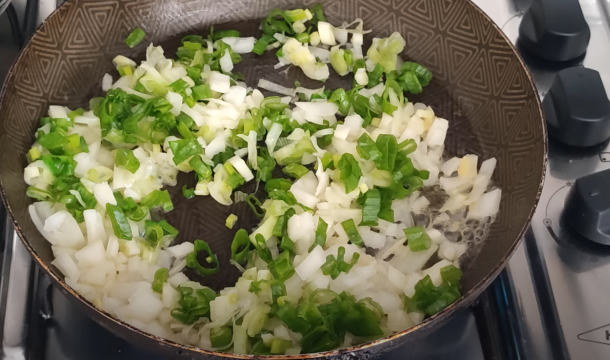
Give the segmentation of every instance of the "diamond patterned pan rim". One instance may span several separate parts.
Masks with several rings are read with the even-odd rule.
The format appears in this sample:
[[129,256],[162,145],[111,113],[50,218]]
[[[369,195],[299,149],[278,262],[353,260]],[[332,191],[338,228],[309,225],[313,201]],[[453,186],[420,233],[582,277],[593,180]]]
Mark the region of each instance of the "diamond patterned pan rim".
[[[543,156],[541,176],[535,199],[526,221],[520,230],[518,238],[492,270],[470,290],[464,294],[455,302],[435,315],[429,317],[419,324],[402,331],[374,341],[346,348],[317,353],[296,355],[276,355],[270,356],[262,355],[244,355],[207,350],[193,346],[179,343],[153,335],[114,317],[104,310],[100,309],[66,284],[64,280],[55,274],[36,252],[25,237],[21,228],[17,222],[7,198],[3,180],[0,176],[0,194],[4,205],[12,221],[15,231],[28,251],[32,255],[36,262],[61,290],[74,296],[80,304],[118,326],[131,330],[135,335],[139,335],[162,344],[178,349],[178,355],[184,355],[180,349],[214,357],[238,359],[303,359],[324,358],[357,355],[357,351],[370,350],[374,347],[406,336],[419,330],[428,329],[434,326],[439,325],[458,309],[470,305],[481,292],[486,289],[499,274],[523,240],[539,202],[547,170],[548,154],[548,136],[541,104],[537,89],[530,72],[515,47],[496,23],[478,6],[470,0],[462,0],[467,6],[471,6],[485,18],[502,37],[518,61],[528,80],[526,86],[530,86],[535,96],[536,106],[542,126]],[[7,92],[8,84],[15,74],[15,68],[22,58],[27,48],[32,44],[28,41],[8,72],[0,96],[0,114],[2,110],[3,100]],[[37,29],[34,35],[38,34],[43,26],[58,13],[74,1],[66,1],[51,14]]]

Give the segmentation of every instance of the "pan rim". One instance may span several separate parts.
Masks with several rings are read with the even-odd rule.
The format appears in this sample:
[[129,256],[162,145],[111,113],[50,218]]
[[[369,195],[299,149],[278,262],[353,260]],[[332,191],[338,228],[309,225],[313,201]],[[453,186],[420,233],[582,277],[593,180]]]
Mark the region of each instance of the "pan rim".
[[[461,296],[458,300],[441,311],[412,327],[383,338],[366,343],[350,347],[322,352],[294,355],[244,355],[208,350],[159,337],[137,328],[113,316],[104,310],[100,309],[73,289],[44,262],[30,245],[17,222],[10,205],[7,200],[3,179],[0,175],[0,196],[13,224],[15,231],[28,251],[54,283],[62,287],[64,293],[70,293],[82,304],[88,307],[106,319],[149,339],[161,343],[172,346],[178,350],[186,350],[202,354],[231,359],[274,359],[289,360],[333,357],[346,353],[352,353],[365,350],[405,336],[415,331],[433,326],[449,316],[460,308],[469,305],[473,297],[484,290],[499,274],[521,243],[530,225],[533,216],[538,205],[545,181],[548,159],[548,137],[545,119],[537,89],[530,72],[515,46],[497,24],[477,5],[470,0],[461,0],[465,6],[471,6],[490,23],[502,37],[518,60],[528,79],[527,84],[536,96],[536,107],[539,113],[539,118],[542,124],[543,146],[542,170],[538,189],[534,203],[518,236],[506,253],[489,273],[470,290]],[[0,112],[3,112],[2,103],[8,89],[7,84],[13,79],[15,67],[24,55],[26,49],[32,44],[28,41],[8,71],[0,96]],[[68,0],[52,12],[37,28],[32,37],[39,33],[44,25],[66,7],[78,0]]]

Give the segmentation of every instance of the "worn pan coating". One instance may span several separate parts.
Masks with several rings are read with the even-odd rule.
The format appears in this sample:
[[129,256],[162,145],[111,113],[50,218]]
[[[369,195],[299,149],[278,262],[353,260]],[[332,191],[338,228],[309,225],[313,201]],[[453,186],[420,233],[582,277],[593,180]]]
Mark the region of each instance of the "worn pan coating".
[[[387,338],[353,348],[317,354],[278,358],[312,358],[367,359],[411,340],[425,336],[457,309],[469,305],[498,274],[519,243],[528,225],[538,200],[544,177],[546,158],[546,131],[537,93],[529,74],[514,48],[502,33],[482,11],[467,0],[331,0],[323,2],[327,17],[334,24],[362,17],[366,29],[372,29],[375,36],[386,36],[398,30],[408,42],[402,58],[421,63],[433,72],[434,79],[421,95],[410,99],[430,104],[438,115],[451,120],[446,152],[451,155],[478,154],[480,158],[497,157],[498,166],[493,179],[504,191],[499,216],[478,256],[472,253],[464,271],[463,286],[465,295],[456,303],[417,326]],[[87,105],[90,98],[101,94],[101,78],[106,72],[118,76],[111,62],[115,55],[122,54],[141,60],[150,41],[163,45],[168,55],[174,53],[183,34],[205,34],[212,24],[217,29],[238,29],[245,35],[257,35],[259,19],[274,8],[295,8],[314,5],[313,1],[245,0],[139,0],[125,1],[74,0],[60,7],[37,31],[13,67],[0,97],[0,176],[3,201],[25,246],[58,287],[95,320],[116,334],[155,351],[163,351],[177,359],[253,358],[255,357],[218,353],[178,344],[150,335],[112,317],[94,306],[67,286],[59,272],[49,264],[53,259],[50,245],[35,229],[26,209],[32,201],[26,197],[23,170],[27,163],[25,155],[33,141],[39,118],[45,115],[49,105],[58,104],[74,108]],[[175,210],[165,218],[181,230],[180,241],[192,241],[196,238],[206,239],[219,256],[223,270],[221,276],[208,277],[203,281],[216,288],[232,284],[237,276],[236,270],[228,265],[229,245],[233,232],[223,227],[227,214],[236,213],[240,220],[235,228],[255,226],[256,220],[244,206],[229,208],[219,205],[209,198],[186,200],[181,196],[174,196]],[[275,55],[267,54],[255,62],[247,55],[237,69],[245,74],[250,86],[263,78],[290,86],[298,79],[308,88],[316,85],[292,70],[287,77],[274,71]],[[132,50],[122,42],[129,32],[139,25],[147,32],[146,41]],[[325,84],[329,88],[346,85],[346,81],[333,78]],[[182,180],[172,193],[178,195]]]

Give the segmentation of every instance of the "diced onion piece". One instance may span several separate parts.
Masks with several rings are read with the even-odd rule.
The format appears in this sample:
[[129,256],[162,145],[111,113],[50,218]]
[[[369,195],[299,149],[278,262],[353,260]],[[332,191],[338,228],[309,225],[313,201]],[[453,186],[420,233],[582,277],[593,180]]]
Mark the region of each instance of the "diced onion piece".
[[295,93],[294,89],[288,88],[278,84],[272,82],[265,79],[259,79],[257,87],[280,94],[290,96],[294,96]]
[[205,156],[209,158],[212,158],[217,154],[225,151],[226,147],[226,140],[224,136],[217,136],[206,146],[205,151]]
[[470,206],[468,216],[471,217],[479,217],[494,216],[499,210],[502,190],[496,189],[482,195],[478,201]]
[[225,37],[220,40],[230,46],[233,52],[239,54],[243,54],[252,52],[256,41],[255,37]]
[[180,244],[172,246],[167,248],[167,250],[171,255],[177,259],[181,259],[185,257],[194,250],[194,244],[189,242],[184,242]]
[[348,33],[346,29],[342,28],[340,28],[332,27],[332,29],[333,35],[336,41],[340,44],[346,44],[348,40]]
[[309,50],[313,56],[314,55],[317,59],[318,58],[320,62],[325,63],[330,63],[331,59],[331,53],[329,50],[317,47],[310,47]]
[[240,86],[232,86],[228,92],[223,95],[223,99],[227,102],[237,107],[242,106],[245,102],[246,97],[247,93],[247,88]]
[[318,31],[320,38],[320,42],[325,45],[329,45],[334,46],[336,45],[335,36],[334,37],[333,27],[330,23],[321,21],[319,21],[318,24]]
[[204,126],[205,122],[205,121],[202,114],[195,110],[195,108],[190,108],[186,103],[182,103],[181,111],[188,115],[194,120],[195,124],[200,127]]
[[265,140],[265,142],[271,155],[274,152],[277,142],[283,130],[283,126],[280,123],[274,122],[269,130],[269,131]]
[[113,79],[111,75],[106,73],[103,77],[102,82],[102,89],[103,91],[107,91],[111,89],[112,87]]
[[222,74],[216,71],[212,71],[210,75],[209,81],[210,89],[217,92],[222,93],[227,93],[230,89],[230,78],[228,75]]
[[316,246],[299,265],[295,270],[296,272],[302,280],[306,281],[310,280],[325,262],[325,253],[321,246]]
[[447,120],[440,118],[436,118],[427,133],[426,137],[426,141],[429,146],[440,146],[444,144],[449,124]]
[[83,211],[83,215],[87,231],[88,243],[92,243],[98,241],[106,241],[106,233],[102,217],[100,213],[94,209],[88,209]]
[[328,79],[330,75],[329,68],[326,64],[316,63],[318,64],[306,64],[300,67],[306,76],[312,79],[316,80],[320,80],[320,81]]
[[368,75],[365,68],[359,68],[356,72],[355,77],[356,83],[359,85],[365,85],[368,83],[369,79]]
[[108,241],[106,249],[106,253],[109,257],[113,259],[116,258],[119,252],[120,244],[118,239],[115,235],[111,235],[108,239]]
[[180,114],[183,100],[182,95],[179,94],[171,91],[167,91],[169,92],[166,95],[166,100],[172,105],[172,109],[169,111],[173,114],[171,115],[177,116]]
[[475,177],[477,174],[477,170],[478,156],[470,154],[464,156],[461,160],[457,171],[460,177],[471,178]]
[[77,281],[80,276],[80,270],[72,258],[68,253],[61,253],[56,256],[56,259],[50,263],[55,266],[68,278],[72,279],[73,281]]
[[460,165],[461,159],[457,157],[454,157],[440,165],[440,170],[444,175],[448,177],[458,170],[458,168]]
[[303,110],[309,115],[317,116],[322,117],[328,117],[333,116],[337,113],[338,109],[338,105],[334,103],[326,102],[296,102],[295,105],[299,108]]
[[347,138],[350,132],[350,128],[343,124],[338,124],[334,132],[334,137],[336,137],[343,140],[347,140]]
[[48,112],[49,117],[54,118],[68,118],[68,115],[65,107],[61,106],[51,105]]
[[104,246],[102,241],[96,241],[89,244],[81,249],[75,253],[75,257],[79,262],[79,267],[93,266],[102,262],[105,261],[105,251]]
[[101,206],[105,208],[108,203],[113,205],[117,205],[117,203],[113,193],[112,189],[107,182],[103,182],[94,186],[94,195],[96,199]]
[[386,240],[386,236],[382,234],[373,231],[368,227],[359,226],[357,229],[363,241],[366,246],[374,249],[378,249],[382,248],[385,244]]
[[246,182],[251,180],[255,177],[254,176],[252,172],[244,160],[238,156],[231,157],[228,161],[241,176],[243,176]]

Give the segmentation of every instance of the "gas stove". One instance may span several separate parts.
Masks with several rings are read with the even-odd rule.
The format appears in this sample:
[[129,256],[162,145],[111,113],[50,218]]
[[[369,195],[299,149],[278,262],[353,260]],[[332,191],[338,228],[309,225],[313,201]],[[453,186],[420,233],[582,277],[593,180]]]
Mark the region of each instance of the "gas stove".
[[[545,185],[531,227],[507,267],[472,307],[458,312],[443,326],[422,342],[409,343],[384,356],[379,360],[418,359],[439,360],[585,359],[589,360],[610,359],[610,314],[604,301],[610,293],[610,232],[610,161],[610,105],[604,88],[610,88],[610,0],[473,0],[504,32],[517,47],[532,75],[543,102],[549,126],[549,158]],[[14,232],[4,210],[0,208],[0,270],[3,274],[0,286],[0,331],[2,342],[2,359],[31,360],[166,359],[161,355],[148,353],[105,330],[77,310],[33,264],[27,252]],[[62,1],[52,0],[14,0],[3,15],[0,1],[0,84],[23,43],[37,26]]]

